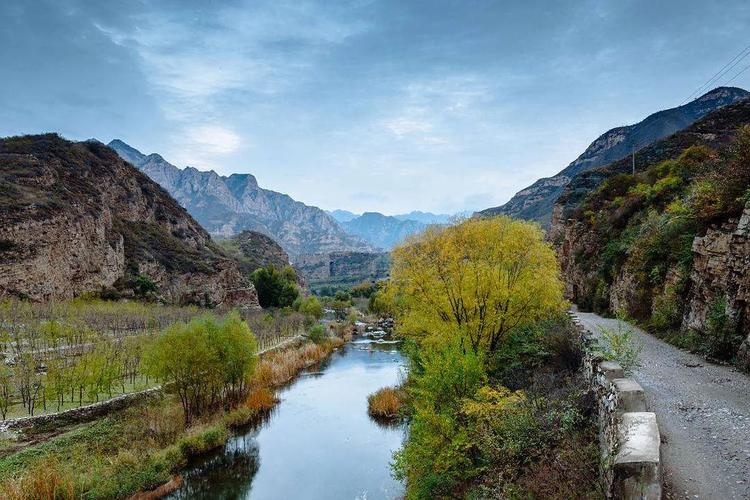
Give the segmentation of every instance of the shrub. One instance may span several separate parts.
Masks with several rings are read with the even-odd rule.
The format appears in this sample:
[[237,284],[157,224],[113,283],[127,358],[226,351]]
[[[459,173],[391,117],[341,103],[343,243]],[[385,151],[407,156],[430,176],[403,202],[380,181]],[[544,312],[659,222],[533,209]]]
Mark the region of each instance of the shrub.
[[316,344],[320,344],[328,338],[328,336],[323,326],[319,324],[316,324],[308,330],[307,336],[309,340],[310,340]]
[[402,406],[403,396],[402,391],[397,388],[389,387],[385,387],[368,396],[368,412],[372,417],[387,419],[394,419],[398,417]]
[[318,320],[323,316],[323,309],[322,305],[316,296],[311,296],[306,298],[298,298],[295,302],[296,306],[295,309],[301,313],[309,315]]
[[733,358],[743,340],[743,336],[739,333],[737,322],[733,314],[729,312],[727,301],[725,296],[719,296],[714,299],[710,305],[706,319],[706,327],[705,334],[700,341],[698,348],[703,355],[722,360],[729,360]]
[[407,482],[407,498],[431,498],[448,495],[458,483],[479,473],[479,469],[468,451],[473,448],[468,431],[459,417],[463,399],[473,396],[486,379],[482,361],[473,351],[463,352],[458,344],[449,345],[425,347],[413,361],[416,369],[411,371],[412,383],[410,390],[414,406],[408,441],[394,456],[393,468],[395,476]]
[[199,428],[194,429],[190,434],[180,439],[176,444],[185,458],[202,454],[218,447],[223,446],[229,436],[227,429],[223,423],[205,429]]
[[633,339],[633,330],[624,319],[622,315],[618,313],[617,326],[614,328],[609,328],[604,326],[600,326],[601,337],[598,343],[598,348],[603,355],[605,359],[619,362],[625,374],[630,374],[635,369],[640,366],[639,358],[642,346]]

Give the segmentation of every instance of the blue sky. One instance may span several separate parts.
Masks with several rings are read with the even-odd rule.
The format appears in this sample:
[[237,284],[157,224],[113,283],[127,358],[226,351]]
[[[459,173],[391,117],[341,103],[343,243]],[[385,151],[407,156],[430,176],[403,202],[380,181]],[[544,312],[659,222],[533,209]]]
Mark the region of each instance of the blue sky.
[[[745,1],[666,0],[662,1],[412,1],[408,0],[142,1],[4,1],[0,6],[0,136],[54,131],[72,139],[122,139],[146,153],[157,152],[176,165],[215,170],[220,173],[250,172],[265,186],[326,209],[373,210],[391,214],[415,209],[445,212],[479,209],[500,204],[539,177],[552,175],[572,161],[600,133],[615,126],[636,122],[656,110],[678,105],[750,41],[750,4]],[[750,70],[732,84],[749,88]]]

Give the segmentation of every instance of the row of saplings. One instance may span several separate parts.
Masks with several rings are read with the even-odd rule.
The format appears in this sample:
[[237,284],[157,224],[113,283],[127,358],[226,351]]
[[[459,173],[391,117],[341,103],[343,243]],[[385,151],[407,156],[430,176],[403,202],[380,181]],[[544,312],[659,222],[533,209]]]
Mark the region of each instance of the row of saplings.
[[392,277],[381,297],[397,320],[397,332],[407,339],[405,349],[409,362],[408,380],[400,387],[383,389],[369,397],[370,414],[383,418],[401,417],[409,423],[407,439],[392,461],[394,475],[406,482],[406,498],[602,498],[604,493],[598,478],[600,464],[593,401],[580,374],[582,355],[575,328],[566,315],[557,261],[538,226],[501,217],[487,220],[472,219],[451,227],[430,229],[393,251]]
[[42,498],[120,498],[164,484],[185,465],[190,457],[224,444],[231,430],[255,421],[275,404],[274,389],[290,381],[303,369],[320,361],[343,342],[314,326],[310,328],[312,342],[307,342],[258,357],[255,338],[247,324],[236,312],[220,317],[210,314],[197,317],[188,322],[177,322],[164,329],[144,351],[142,369],[163,383],[166,393],[177,396],[138,404],[52,439],[0,457],[0,498],[19,499]]

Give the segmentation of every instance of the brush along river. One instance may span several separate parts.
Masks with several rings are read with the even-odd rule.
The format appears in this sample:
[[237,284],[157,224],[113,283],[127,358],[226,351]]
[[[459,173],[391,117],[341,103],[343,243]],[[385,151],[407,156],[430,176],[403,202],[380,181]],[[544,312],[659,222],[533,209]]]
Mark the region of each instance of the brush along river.
[[224,447],[197,460],[183,473],[183,486],[169,498],[182,499],[387,499],[400,497],[404,486],[390,476],[391,454],[401,446],[405,430],[404,426],[384,426],[372,420],[367,413],[367,396],[382,387],[397,385],[404,372],[404,359],[397,349],[398,343],[380,335],[367,334],[355,338],[322,364],[304,373],[286,388],[278,392],[280,402],[262,424],[232,437]]

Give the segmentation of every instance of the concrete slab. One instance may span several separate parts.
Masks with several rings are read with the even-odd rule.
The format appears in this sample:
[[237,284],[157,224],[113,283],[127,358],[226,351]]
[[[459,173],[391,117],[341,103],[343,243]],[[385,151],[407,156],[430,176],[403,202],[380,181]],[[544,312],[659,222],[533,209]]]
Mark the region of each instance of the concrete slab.
[[659,464],[659,457],[660,435],[655,413],[651,412],[631,412],[622,414],[619,426],[620,443],[619,450],[615,458],[615,465],[629,463],[642,463],[646,462]]
[[646,400],[643,388],[633,378],[617,378],[612,381],[615,387],[617,393],[618,401],[617,409],[618,413],[635,412],[646,412]]
[[602,372],[606,379],[611,382],[616,379],[624,377],[624,372],[622,366],[618,362],[612,361],[604,361],[599,364],[599,371]]

